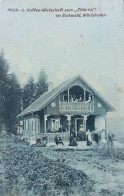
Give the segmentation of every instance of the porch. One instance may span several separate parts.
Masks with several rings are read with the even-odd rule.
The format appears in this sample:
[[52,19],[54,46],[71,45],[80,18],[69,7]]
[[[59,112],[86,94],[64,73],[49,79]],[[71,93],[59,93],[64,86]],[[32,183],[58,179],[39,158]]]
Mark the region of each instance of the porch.
[[[56,136],[61,137],[62,140],[65,141],[69,141],[70,135],[70,133],[74,133],[72,134],[79,138],[80,136],[79,132],[82,125],[85,133],[88,130],[86,129],[90,129],[91,131],[95,129],[94,126],[94,116],[82,115],[66,115],[62,114],[64,115],[57,115],[44,116],[44,132],[48,139],[48,142],[53,142]],[[85,138],[82,140],[86,140],[86,138]]]
[[22,135],[23,135],[23,139],[27,141],[28,142],[32,139],[41,139],[45,136],[47,136],[48,143],[55,142],[55,137],[61,137],[62,141],[65,142],[67,141],[68,142],[70,137],[70,133],[71,133],[85,142],[86,138],[87,137],[83,136],[82,139],[80,137],[80,130],[82,126],[85,133],[89,128],[90,131],[94,131],[96,127],[98,131],[105,130],[106,130],[104,117],[100,116],[89,115],[70,115],[72,114],[67,115],[61,114],[63,115],[45,115],[41,117],[43,118],[39,118],[33,119],[35,118],[29,118],[24,120],[24,129]]

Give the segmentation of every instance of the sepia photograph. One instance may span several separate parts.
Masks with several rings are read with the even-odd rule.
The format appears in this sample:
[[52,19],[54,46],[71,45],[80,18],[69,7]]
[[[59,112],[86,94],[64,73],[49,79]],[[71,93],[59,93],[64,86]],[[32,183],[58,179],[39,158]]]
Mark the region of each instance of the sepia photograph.
[[124,196],[124,0],[86,0],[82,1],[68,0],[59,1],[55,0],[1,0],[0,3],[0,196]]

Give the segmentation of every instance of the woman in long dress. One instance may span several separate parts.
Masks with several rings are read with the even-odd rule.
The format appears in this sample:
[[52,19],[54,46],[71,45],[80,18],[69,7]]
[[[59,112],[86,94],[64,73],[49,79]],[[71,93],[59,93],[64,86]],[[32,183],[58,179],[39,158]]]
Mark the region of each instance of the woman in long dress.
[[85,139],[85,134],[83,125],[80,125],[79,133],[79,137],[80,141],[84,141]]
[[93,145],[92,144],[92,136],[90,131],[89,129],[86,133],[87,139],[87,146]]

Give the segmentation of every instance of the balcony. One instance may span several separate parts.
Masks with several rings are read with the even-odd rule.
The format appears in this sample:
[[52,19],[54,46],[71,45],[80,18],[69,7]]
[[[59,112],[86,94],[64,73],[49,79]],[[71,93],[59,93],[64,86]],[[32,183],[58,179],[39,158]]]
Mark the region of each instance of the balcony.
[[89,103],[83,102],[60,102],[59,106],[60,112],[64,114],[67,113],[73,113],[80,114],[84,112],[85,113],[92,113],[94,110],[94,104],[93,102]]

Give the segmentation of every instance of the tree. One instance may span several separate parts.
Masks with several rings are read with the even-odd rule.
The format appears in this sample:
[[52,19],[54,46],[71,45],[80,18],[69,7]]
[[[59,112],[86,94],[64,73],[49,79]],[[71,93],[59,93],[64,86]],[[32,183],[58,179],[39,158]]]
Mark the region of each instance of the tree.
[[5,127],[5,117],[6,119],[5,109],[6,105],[5,107],[6,94],[8,82],[8,78],[9,66],[8,62],[6,61],[4,57],[4,53],[2,49],[1,51],[0,56],[0,132],[3,128],[4,125]]
[[39,74],[38,80],[36,84],[33,77],[34,76],[30,76],[30,77],[25,85],[24,84],[23,91],[23,109],[25,109],[27,107],[38,98],[41,96],[39,95],[41,95],[48,90],[48,87],[47,76],[44,70],[41,70],[41,72]]
[[17,130],[17,125],[18,123],[17,116],[21,111],[22,102],[21,101],[21,88],[19,82],[18,82],[15,74],[13,73],[11,74],[9,74],[9,81],[7,90],[6,94],[5,105],[5,111],[6,115],[5,122],[7,129],[7,131],[15,134]]
[[1,132],[4,126],[5,130],[9,132],[16,133],[17,127],[17,117],[16,119],[17,114],[21,111],[21,88],[14,73],[9,74],[9,65],[4,56],[3,50],[0,54],[0,124],[1,130],[0,128]]
[[24,109],[29,106],[32,102],[36,100],[36,84],[35,84],[33,76],[30,76],[30,77],[27,83],[24,85],[23,90],[23,109]]
[[38,81],[36,85],[36,98],[39,98],[42,94],[48,90],[48,77],[43,69],[42,69],[40,73],[39,74]]

